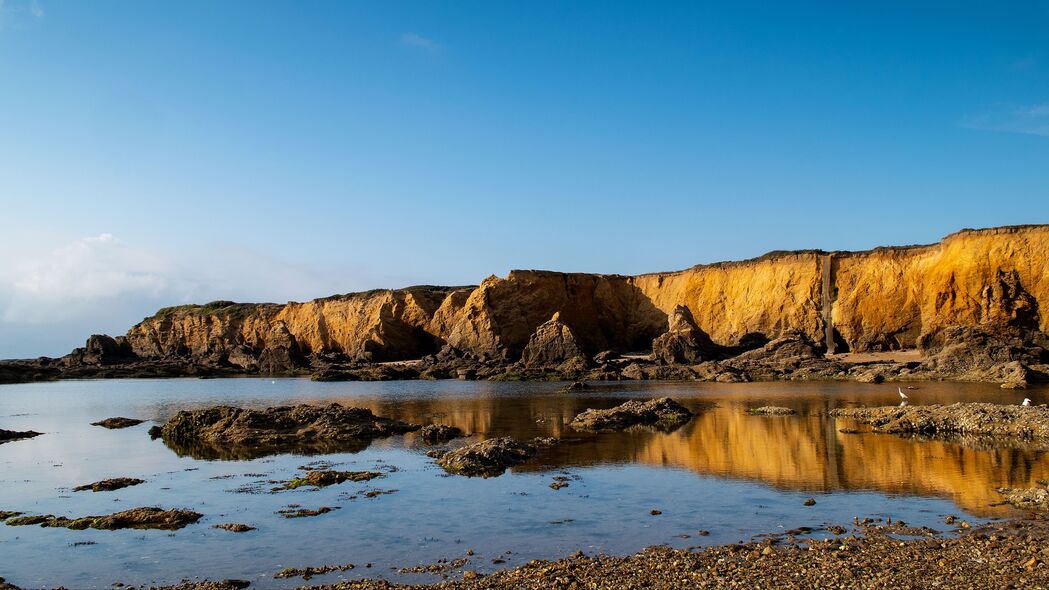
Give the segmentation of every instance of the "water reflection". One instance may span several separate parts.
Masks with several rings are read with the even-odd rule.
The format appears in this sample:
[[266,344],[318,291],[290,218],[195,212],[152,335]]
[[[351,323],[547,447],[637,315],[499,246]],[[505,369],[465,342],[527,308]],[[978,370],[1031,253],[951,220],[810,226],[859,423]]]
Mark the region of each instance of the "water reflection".
[[[597,392],[616,395],[570,395],[546,393],[418,399],[340,397],[312,398],[315,403],[334,401],[367,407],[378,415],[424,424],[434,422],[455,426],[475,435],[474,440],[495,436],[533,437],[550,435],[563,441],[540,454],[536,459],[516,468],[520,471],[539,471],[553,468],[633,463],[686,468],[700,474],[762,482],[780,489],[825,492],[844,490],[874,490],[894,494],[931,495],[948,498],[963,508],[980,515],[1006,514],[1009,509],[995,506],[998,487],[1029,487],[1049,477],[1049,460],[1042,445],[969,438],[946,440],[911,438],[865,432],[847,435],[838,430],[853,424],[828,417],[830,409],[846,405],[891,403],[889,394],[849,394],[848,385],[833,384],[839,389],[829,396],[825,384],[806,391],[774,385],[754,385],[738,396],[713,398],[704,391],[677,384],[628,394],[671,395],[698,413],[689,424],[671,433],[641,427],[624,432],[595,434],[576,431],[567,425],[574,416],[587,408],[610,407],[622,403],[624,392],[617,387]],[[984,390],[970,386],[932,384],[922,393],[927,404],[986,398]],[[766,403],[776,403],[796,409],[795,416],[752,416],[745,410]],[[376,443],[418,449],[424,444],[413,434]],[[224,456],[214,448],[206,451],[177,449],[198,458],[243,458],[243,453]]]

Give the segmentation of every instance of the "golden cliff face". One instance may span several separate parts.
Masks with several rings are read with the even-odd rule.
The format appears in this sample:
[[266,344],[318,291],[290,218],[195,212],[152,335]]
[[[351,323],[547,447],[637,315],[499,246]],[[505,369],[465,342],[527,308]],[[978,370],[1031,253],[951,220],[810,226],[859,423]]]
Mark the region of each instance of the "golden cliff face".
[[1049,324],[1049,226],[1020,227],[962,231],[949,236],[936,245],[904,248],[885,248],[863,253],[849,253],[834,257],[834,283],[838,292],[833,307],[833,324],[853,349],[913,347],[918,336],[951,325],[1020,325],[1045,331]]
[[752,332],[772,339],[788,331],[800,331],[817,341],[824,341],[827,314],[841,339],[854,351],[913,346],[919,336],[950,325],[1007,324],[1049,329],[1049,225],[959,231],[935,245],[878,249],[867,252],[808,252],[774,253],[748,261],[699,266],[677,272],[630,276],[513,270],[506,278],[490,277],[474,288],[421,287],[394,291],[382,290],[283,305],[221,303],[165,309],[132,328],[126,337],[137,355],[148,357],[221,354],[243,346],[258,352],[291,337],[301,353],[340,353],[378,361],[417,358],[448,344],[463,350],[516,361],[536,328],[558,313],[585,352],[642,350],[667,329],[667,317],[678,304],[689,308],[698,326],[720,344],[733,345]]

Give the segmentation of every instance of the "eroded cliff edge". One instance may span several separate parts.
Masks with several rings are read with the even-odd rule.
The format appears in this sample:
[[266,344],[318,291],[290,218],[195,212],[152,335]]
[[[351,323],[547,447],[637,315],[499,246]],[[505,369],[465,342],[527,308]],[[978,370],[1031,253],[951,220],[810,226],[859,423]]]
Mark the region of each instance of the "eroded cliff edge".
[[[878,248],[862,252],[773,252],[752,260],[700,265],[682,271],[629,276],[514,270],[504,278],[492,276],[473,287],[417,287],[333,296],[304,303],[240,304],[223,301],[162,309],[116,339],[98,336],[63,359],[44,359],[0,366],[0,379],[13,380],[101,374],[132,374],[148,365],[153,374],[295,373],[318,372],[321,378],[368,378],[359,370],[394,361],[420,361],[393,366],[416,367],[402,375],[380,370],[379,377],[472,375],[532,376],[551,373],[602,378],[680,377],[695,378],[862,378],[871,379],[904,377],[1024,380],[1040,375],[1049,323],[1049,224],[958,231],[933,245]],[[885,351],[915,348],[923,352],[917,366],[890,369],[842,367],[843,359],[825,353]],[[621,359],[621,354],[654,349],[654,357]],[[780,367],[786,357],[809,367]]]

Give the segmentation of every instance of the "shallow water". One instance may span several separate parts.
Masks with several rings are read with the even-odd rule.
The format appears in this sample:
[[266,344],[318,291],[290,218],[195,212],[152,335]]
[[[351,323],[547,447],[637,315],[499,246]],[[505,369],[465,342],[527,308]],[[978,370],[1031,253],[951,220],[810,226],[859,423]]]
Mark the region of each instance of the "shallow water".
[[[838,406],[896,404],[896,385],[841,383],[702,384],[698,383],[612,383],[569,395],[555,392],[561,383],[423,382],[317,383],[302,379],[77,381],[0,386],[0,428],[45,432],[44,436],[0,445],[0,509],[70,516],[104,514],[139,506],[184,507],[206,515],[200,522],[177,531],[82,531],[0,525],[0,576],[24,587],[108,588],[112,583],[161,584],[188,578],[244,578],[260,588],[296,587],[302,579],[273,579],[280,568],[355,563],[354,570],[314,577],[310,584],[359,577],[386,577],[402,581],[438,581],[435,574],[397,574],[396,569],[474,554],[466,568],[485,571],[575,552],[625,554],[655,544],[685,547],[746,541],[754,535],[830,523],[849,524],[854,517],[886,517],[947,531],[943,516],[955,513],[973,522],[1011,514],[1007,508],[994,506],[997,486],[1029,486],[1049,477],[1049,459],[1042,449],[1024,445],[993,449],[977,441],[919,440],[867,433],[843,434],[826,412]],[[370,408],[378,415],[422,423],[445,423],[475,434],[452,446],[493,436],[557,436],[563,442],[500,477],[485,479],[448,476],[424,454],[428,448],[413,434],[378,440],[361,452],[305,456],[288,454],[251,459],[182,456],[146,434],[151,422],[123,430],[108,430],[88,424],[115,415],[161,422],[177,411],[224,403],[255,407],[300,402],[333,402]],[[668,434],[645,429],[598,435],[574,432],[566,423],[587,407],[612,407],[627,398],[670,396],[700,412],[689,424]],[[982,401],[1017,404],[1025,395],[1038,403],[1049,401],[1049,389],[1006,392],[993,385],[928,383],[909,393],[914,404]],[[299,467],[320,459],[343,469],[387,470],[385,477],[367,482],[271,493],[275,483],[301,474]],[[73,486],[118,476],[141,477],[147,483],[113,492],[71,492]],[[275,512],[291,504],[340,508],[314,518],[284,519]],[[794,417],[747,416],[746,408],[777,404],[798,410]],[[211,524],[242,522],[258,528],[242,535],[213,528]],[[556,475],[573,477],[561,491],[548,487]],[[397,491],[367,499],[365,490]]]

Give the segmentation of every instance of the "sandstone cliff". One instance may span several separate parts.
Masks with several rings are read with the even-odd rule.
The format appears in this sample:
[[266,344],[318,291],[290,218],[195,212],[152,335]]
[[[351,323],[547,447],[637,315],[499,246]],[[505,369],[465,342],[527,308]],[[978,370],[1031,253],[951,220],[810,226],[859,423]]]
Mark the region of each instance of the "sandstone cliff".
[[226,302],[166,308],[130,329],[121,345],[143,359],[201,358],[253,370],[256,362],[304,364],[320,357],[340,361],[386,361],[412,359],[446,349],[508,363],[519,359],[538,329],[556,315],[583,354],[649,350],[654,340],[668,331],[668,317],[688,311],[696,328],[722,347],[753,348],[788,333],[799,333],[812,341],[854,351],[884,350],[915,347],[921,338],[952,326],[1007,327],[1044,332],[1049,326],[1049,224],[960,231],[933,245],[881,248],[864,252],[775,252],[752,260],[703,265],[676,272],[628,276],[513,270],[506,278],[489,277],[476,287],[420,287],[343,295],[303,303],[273,304],[237,304]]

